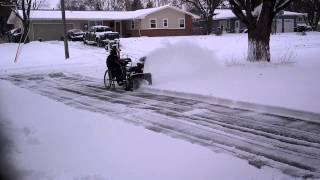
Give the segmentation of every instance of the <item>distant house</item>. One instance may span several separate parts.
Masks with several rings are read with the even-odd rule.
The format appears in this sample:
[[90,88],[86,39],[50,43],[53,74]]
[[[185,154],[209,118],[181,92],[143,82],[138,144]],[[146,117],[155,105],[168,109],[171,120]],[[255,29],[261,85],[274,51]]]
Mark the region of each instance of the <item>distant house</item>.
[[[234,33],[238,33],[242,32],[246,29],[247,29],[246,25],[241,22],[234,14],[231,9],[219,9],[215,10],[216,15],[213,18],[213,26],[212,30],[215,31],[219,28],[223,30],[225,32]],[[272,26],[272,32],[275,33],[289,32],[293,32],[295,27],[298,25],[305,25],[304,17],[304,13],[299,13],[286,11],[282,11],[274,18]],[[200,22],[194,26],[197,27],[201,27],[202,23]],[[197,29],[201,30],[201,28]]]
[[[105,25],[120,33],[121,37],[140,36],[169,36],[192,35],[192,20],[199,17],[196,15],[168,5],[155,8],[144,9],[133,11],[66,11],[67,29],[71,29],[75,28],[84,30],[93,25]],[[61,17],[61,11],[53,10],[35,10],[31,12],[31,22],[29,35],[31,40],[37,40],[40,38],[44,40],[57,40],[61,38],[63,34],[63,29]],[[21,22],[13,11],[8,19],[8,23],[21,27]],[[20,10],[18,14],[23,14]]]

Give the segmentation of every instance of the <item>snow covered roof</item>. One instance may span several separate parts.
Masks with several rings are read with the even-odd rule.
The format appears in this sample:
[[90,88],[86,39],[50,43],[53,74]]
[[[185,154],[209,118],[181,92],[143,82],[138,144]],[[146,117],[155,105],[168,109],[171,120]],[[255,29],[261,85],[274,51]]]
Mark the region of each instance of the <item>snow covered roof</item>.
[[[159,11],[168,8],[187,14],[193,17],[194,18],[198,18],[200,17],[196,15],[169,5],[165,5],[167,6],[163,6],[154,8],[142,9],[134,11],[65,11],[66,17],[66,19],[71,20],[123,20],[138,19],[142,19],[148,15]],[[35,20],[50,20],[61,19],[61,11],[57,10],[33,10],[30,14],[30,19]],[[23,11],[19,10],[19,13],[22,17],[22,12]]]
[[[213,18],[213,20],[225,19],[229,19],[236,18],[236,17],[232,11],[233,10],[227,9],[216,9],[215,11],[216,15]],[[282,15],[289,16],[302,16],[305,14],[301,13],[287,11],[284,11]]]
[[216,9],[215,12],[216,15],[214,16],[213,17],[214,20],[223,19],[227,19],[234,18],[236,17],[232,11],[233,10],[227,9]]
[[294,12],[286,11],[285,11],[284,10],[283,15],[292,16],[303,16],[306,14]]

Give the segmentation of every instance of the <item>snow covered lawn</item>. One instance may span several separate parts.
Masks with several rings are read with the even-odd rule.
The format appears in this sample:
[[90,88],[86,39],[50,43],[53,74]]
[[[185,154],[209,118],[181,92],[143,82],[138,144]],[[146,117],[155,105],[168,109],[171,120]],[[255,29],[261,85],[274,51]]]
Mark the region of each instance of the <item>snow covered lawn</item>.
[[[318,82],[320,63],[320,33],[310,33],[306,36],[301,36],[294,33],[272,35],[271,40],[272,63],[247,63],[245,59],[247,48],[247,34],[215,36],[201,36],[183,37],[129,38],[121,39],[122,55],[136,59],[142,56],[147,56],[146,72],[152,72],[154,84],[151,88],[207,95],[239,101],[250,102],[259,104],[277,106],[300,110],[320,113],[320,92],[320,86]],[[34,70],[59,71],[71,71],[102,79],[105,68],[105,59],[107,55],[104,49],[91,46],[85,46],[80,42],[70,42],[71,59],[64,61],[63,42],[33,42],[24,46],[17,64],[13,63],[17,44],[0,44],[0,50],[2,54],[0,72],[17,72]]]
[[[228,155],[215,153],[203,147],[155,133],[142,128],[124,122],[116,118],[75,109],[12,85],[7,82],[0,80],[0,120],[7,123],[16,148],[13,153],[14,159],[25,178],[34,180],[41,179],[104,179],[108,180],[121,179],[173,179],[202,179],[292,179],[273,169],[265,167],[257,169],[246,162]],[[240,101],[284,107],[320,113],[320,86],[318,82],[320,63],[319,53],[320,47],[320,33],[310,33],[306,36],[299,36],[293,33],[272,36],[271,42],[272,64],[260,63],[250,64],[245,61],[245,55],[247,47],[247,34],[215,36],[170,37],[152,38],[145,37],[121,39],[122,51],[122,56],[128,56],[136,59],[144,55],[148,57],[145,70],[152,73],[154,84],[149,88],[206,95]],[[18,44],[0,44],[0,76],[12,73],[22,74],[26,72],[71,72],[102,79],[105,69],[105,59],[107,55],[104,49],[91,46],[86,46],[79,42],[70,42],[70,60],[64,60],[63,42],[54,41],[50,42],[33,42],[23,46],[17,64],[13,63]]]
[[[300,36],[293,33],[274,35],[271,38],[272,64],[260,63],[251,64],[246,62],[247,41],[247,34],[220,36],[199,36],[191,37],[124,39],[125,49],[130,52],[145,51],[149,55],[146,70],[152,72],[154,83],[152,88],[186,92],[207,95],[239,101],[251,102],[259,104],[277,106],[320,113],[320,100],[320,84],[317,77],[320,77],[320,33],[310,33],[306,36]],[[154,46],[158,47],[151,50]]]

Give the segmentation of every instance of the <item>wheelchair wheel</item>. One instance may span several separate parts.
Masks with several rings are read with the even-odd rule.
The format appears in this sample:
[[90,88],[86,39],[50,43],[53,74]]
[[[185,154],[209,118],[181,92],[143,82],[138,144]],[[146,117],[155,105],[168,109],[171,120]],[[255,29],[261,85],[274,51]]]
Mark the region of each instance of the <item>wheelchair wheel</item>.
[[108,70],[106,70],[104,76],[104,84],[106,88],[106,89],[110,89],[112,85],[113,87],[114,85],[114,84],[112,80],[111,75]]

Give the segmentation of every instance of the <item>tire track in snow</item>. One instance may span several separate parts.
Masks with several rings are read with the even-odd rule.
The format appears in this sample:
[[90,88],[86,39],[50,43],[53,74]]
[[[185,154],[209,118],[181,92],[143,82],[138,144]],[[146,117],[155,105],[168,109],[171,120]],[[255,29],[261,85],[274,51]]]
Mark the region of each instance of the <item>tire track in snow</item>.
[[167,134],[171,136],[185,139],[189,141],[203,145],[215,151],[221,151],[230,153],[238,157],[248,160],[250,164],[259,167],[265,165],[277,168],[290,175],[301,177],[320,177],[320,124],[305,121],[297,119],[259,113],[251,111],[221,106],[204,102],[176,97],[136,91],[137,92],[127,92],[120,90],[108,91],[103,87],[103,83],[96,79],[72,74],[52,73],[50,74],[31,74],[4,76],[0,79],[8,80],[20,87],[26,88],[73,107],[99,113],[104,113],[115,116],[145,127],[151,130]]

